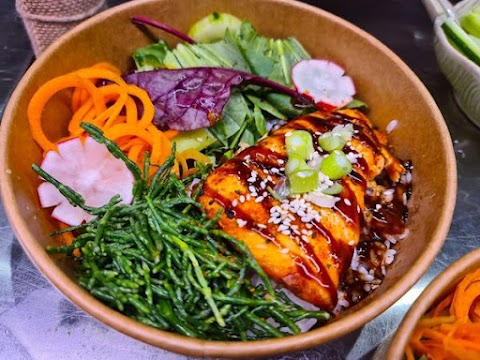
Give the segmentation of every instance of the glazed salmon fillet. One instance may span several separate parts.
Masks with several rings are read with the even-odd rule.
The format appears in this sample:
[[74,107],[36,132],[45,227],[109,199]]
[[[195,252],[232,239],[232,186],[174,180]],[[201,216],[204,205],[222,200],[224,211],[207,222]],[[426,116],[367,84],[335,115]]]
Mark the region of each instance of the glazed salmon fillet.
[[[353,251],[360,239],[365,205],[365,194],[369,183],[385,170],[392,181],[397,181],[406,168],[388,150],[385,136],[373,129],[371,122],[360,112],[352,109],[333,112],[317,112],[292,120],[255,145],[244,150],[212,172],[205,181],[199,200],[210,218],[223,211],[218,224],[225,232],[245,242],[263,269],[273,280],[289,289],[300,298],[329,311],[333,310],[337,301],[337,293],[344,273],[351,263]],[[316,145],[321,134],[332,130],[335,126],[352,124],[354,129],[352,140],[342,149],[353,164],[353,170],[349,175],[339,181],[343,188],[342,192],[334,197],[334,204],[325,207],[313,194],[295,195],[282,200],[274,192],[285,180],[284,168],[287,160],[284,135],[295,130],[306,130],[312,135],[313,141],[320,156],[326,154]]]

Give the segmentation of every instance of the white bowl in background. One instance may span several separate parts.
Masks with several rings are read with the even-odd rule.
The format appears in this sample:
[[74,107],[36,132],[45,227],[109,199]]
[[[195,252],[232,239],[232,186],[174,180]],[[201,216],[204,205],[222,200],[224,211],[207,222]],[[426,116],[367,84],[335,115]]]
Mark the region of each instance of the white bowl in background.
[[[440,0],[422,0],[430,16],[434,22],[434,47],[438,65],[452,86],[455,99],[462,110],[477,126],[480,126],[480,66],[477,65],[454,48],[448,40],[441,26],[445,20],[445,16],[442,8],[439,3]],[[464,0],[451,7],[458,19],[467,14],[472,9],[480,6],[480,0]],[[443,3],[450,5],[448,1],[444,0]]]

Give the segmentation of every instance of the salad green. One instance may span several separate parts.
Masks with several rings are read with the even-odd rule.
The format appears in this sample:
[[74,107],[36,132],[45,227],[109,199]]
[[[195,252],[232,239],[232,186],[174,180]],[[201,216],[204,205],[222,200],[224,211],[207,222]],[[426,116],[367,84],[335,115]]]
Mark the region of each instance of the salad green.
[[[242,21],[236,32],[229,28],[225,32],[223,39],[208,43],[201,42],[193,44],[181,43],[174,48],[170,48],[164,40],[160,40],[156,43],[137,50],[132,54],[138,71],[144,71],[161,68],[218,67],[228,68],[251,73],[293,88],[290,74],[292,66],[300,60],[310,58],[309,54],[295,38],[278,39],[269,38],[259,35],[248,21]],[[216,138],[215,146],[228,150],[233,150],[239,144],[254,145],[267,131],[267,121],[274,119],[285,120],[293,115],[299,115],[306,111],[313,111],[313,107],[304,109],[293,105],[290,96],[253,86],[249,86],[241,90],[235,90],[226,105],[219,122],[206,131]],[[205,143],[205,147],[213,145]]]

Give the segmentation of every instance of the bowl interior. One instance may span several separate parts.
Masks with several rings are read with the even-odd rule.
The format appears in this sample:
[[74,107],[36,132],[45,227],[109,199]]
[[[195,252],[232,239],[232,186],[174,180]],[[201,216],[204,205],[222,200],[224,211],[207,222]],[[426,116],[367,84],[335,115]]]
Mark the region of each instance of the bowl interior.
[[[456,188],[456,170],[454,154],[449,134],[439,110],[423,85],[409,68],[393,53],[371,36],[343,20],[316,8],[296,2],[277,0],[227,2],[218,0],[184,1],[181,8],[175,0],[140,0],[122,5],[100,14],[82,24],[62,37],[35,62],[22,79],[5,110],[0,137],[0,180],[4,205],[13,228],[24,248],[38,268],[73,302],[100,320],[121,331],[138,339],[170,350],[192,355],[229,356],[266,355],[302,349],[339,337],[359,327],[386,309],[412,286],[426,270],[440,249],[448,231],[454,207]],[[26,115],[28,101],[39,86],[53,77],[102,61],[109,61],[126,70],[132,67],[130,56],[133,50],[152,41],[151,36],[161,37],[174,44],[176,40],[164,33],[153,31],[149,35],[130,23],[129,18],[134,15],[149,16],[184,31],[196,20],[214,11],[224,11],[251,21],[259,33],[275,37],[295,36],[314,57],[330,59],[340,64],[354,80],[357,88],[357,97],[368,103],[370,109],[368,115],[380,129],[385,129],[391,120],[398,119],[398,125],[389,137],[395,153],[402,159],[411,159],[414,165],[413,186],[409,222],[410,235],[398,245],[398,255],[384,282],[373,294],[332,323],[308,333],[279,340],[258,341],[254,351],[248,343],[228,343],[201,341],[152,329],[127,318],[101,304],[76,285],[68,266],[62,260],[48,256],[43,248],[50,241],[48,233],[55,228],[47,210],[40,210],[36,193],[39,181],[31,169],[32,163],[41,161],[41,152],[31,137]],[[44,124],[47,132],[53,136],[62,135],[69,113],[64,101],[69,95],[65,93],[51,101]]]
[[420,318],[434,306],[443,298],[452,291],[461,279],[469,273],[480,267],[480,248],[467,254],[452,264],[433,280],[414,303],[408,312],[392,338],[389,349],[387,353],[386,358],[390,360],[398,360],[403,359],[405,348]]

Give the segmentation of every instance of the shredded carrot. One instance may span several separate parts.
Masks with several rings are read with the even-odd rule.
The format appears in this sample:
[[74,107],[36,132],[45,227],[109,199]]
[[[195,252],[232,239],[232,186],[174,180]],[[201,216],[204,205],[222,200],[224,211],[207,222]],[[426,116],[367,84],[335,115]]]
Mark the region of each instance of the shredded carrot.
[[[70,232],[66,232],[62,234],[63,238],[64,245],[70,245],[74,239],[74,235]],[[58,222],[60,229],[63,229],[61,230],[68,228],[69,226],[61,222]]]
[[[28,118],[33,137],[39,146],[46,152],[57,149],[57,144],[61,141],[75,137],[84,137],[85,133],[80,124],[84,122],[92,123],[101,129],[106,137],[116,142],[131,160],[135,162],[143,169],[144,153],[148,151],[150,155],[150,162],[154,165],[160,166],[171,154],[171,139],[178,135],[179,131],[173,130],[161,131],[152,123],[155,113],[155,108],[146,91],[134,85],[127,84],[121,76],[120,70],[110,63],[99,63],[90,67],[81,69],[65,75],[57,77],[47,82],[39,88],[30,101],[27,111]],[[72,116],[67,128],[69,134],[59,139],[51,139],[45,134],[42,113],[49,100],[57,93],[68,88],[72,88],[71,103]],[[195,171],[188,168],[187,160],[194,160],[203,163],[209,163],[211,159],[198,152],[191,152],[184,154],[176,154],[176,163],[173,170],[179,175],[187,175]],[[151,167],[151,172],[155,171],[156,167]]]
[[405,355],[408,360],[425,355],[430,359],[480,359],[480,269],[477,269],[464,277],[456,286],[454,290],[446,296],[427,314],[419,321],[405,350]]
[[168,139],[171,139],[178,135],[181,132],[177,130],[170,130],[172,129],[168,130],[164,132]]
[[86,89],[90,94],[93,100],[94,105],[97,111],[103,111],[106,107],[98,90],[94,85],[94,84],[82,78],[75,74],[69,74],[52,79],[39,88],[32,98],[27,108],[27,115],[34,140],[42,147],[44,151],[53,150],[57,149],[56,143],[47,138],[47,137],[43,131],[42,120],[42,116],[43,110],[46,104],[51,97],[58,92],[64,89],[74,87],[78,87]]

